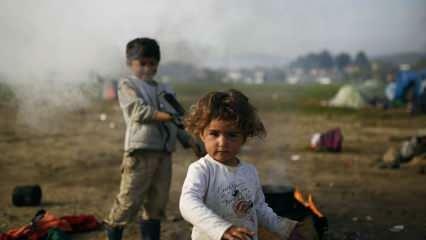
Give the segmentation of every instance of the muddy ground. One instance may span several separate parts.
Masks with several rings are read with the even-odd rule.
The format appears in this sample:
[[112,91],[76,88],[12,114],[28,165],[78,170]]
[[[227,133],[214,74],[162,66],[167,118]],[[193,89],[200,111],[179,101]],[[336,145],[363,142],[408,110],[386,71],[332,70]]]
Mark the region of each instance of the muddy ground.
[[[373,167],[374,163],[389,146],[398,146],[402,138],[414,134],[417,130],[426,128],[426,117],[413,118],[404,113],[386,113],[367,119],[361,118],[357,115],[331,114],[309,114],[301,112],[283,113],[275,111],[268,112],[262,111],[261,115],[269,133],[266,139],[250,141],[243,150],[241,158],[256,165],[264,184],[287,185],[296,186],[305,193],[312,193],[320,209],[329,219],[328,239],[426,239],[426,175],[418,173],[418,166],[405,166],[398,170],[383,170]],[[13,107],[0,105],[0,232],[28,223],[38,208],[28,207],[14,207],[11,202],[11,193],[15,185],[40,184],[43,190],[43,208],[57,215],[93,214],[101,219],[106,215],[118,190],[120,177],[119,172],[122,150],[124,127],[120,111],[115,103],[99,103],[90,107],[57,116],[54,121],[48,121],[40,130],[29,127]],[[195,158],[190,152],[179,148],[173,159],[173,177],[170,201],[167,210],[168,217],[162,229],[162,239],[189,239],[190,227],[179,215],[177,206],[180,189],[188,166]],[[338,126],[342,128],[345,139],[342,153],[313,153],[307,149],[310,134]],[[90,233],[74,235],[72,239],[105,239],[102,230]],[[137,225],[133,224],[125,231],[125,239],[139,239]],[[404,229],[398,233],[389,230],[396,225],[403,225]],[[300,161],[291,160],[291,155],[300,155]],[[107,113],[106,121],[100,120],[100,113]]]

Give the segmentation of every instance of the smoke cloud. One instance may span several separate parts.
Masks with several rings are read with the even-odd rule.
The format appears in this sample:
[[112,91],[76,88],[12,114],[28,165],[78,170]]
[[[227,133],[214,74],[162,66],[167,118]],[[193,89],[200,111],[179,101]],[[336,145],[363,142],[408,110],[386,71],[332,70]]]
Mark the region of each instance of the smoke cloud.
[[[87,1],[79,0],[66,2],[50,0],[3,0],[0,4],[1,57],[0,64],[0,81],[6,81],[15,89],[23,111],[27,111],[34,102],[41,102],[46,106],[60,106],[67,110],[86,106],[89,100],[81,93],[80,85],[95,80],[90,77],[95,73],[105,76],[116,77],[126,72],[124,53],[125,44],[133,38],[143,36],[153,37],[159,40],[163,54],[163,62],[176,61],[191,63],[201,66],[218,65],[226,66],[233,64],[229,59],[240,58],[252,54],[268,55],[290,59],[306,52],[327,49],[335,52],[342,51],[354,52],[364,50],[371,55],[383,54],[391,52],[414,51],[424,50],[426,39],[424,28],[426,16],[426,3],[421,0],[413,0],[408,4],[402,0],[357,1],[353,0],[343,1],[338,0],[324,1],[260,1],[248,0],[226,1],[209,0],[201,2],[194,0],[187,0],[171,5],[169,1],[103,1],[97,0]],[[36,110],[33,114],[47,115]]]

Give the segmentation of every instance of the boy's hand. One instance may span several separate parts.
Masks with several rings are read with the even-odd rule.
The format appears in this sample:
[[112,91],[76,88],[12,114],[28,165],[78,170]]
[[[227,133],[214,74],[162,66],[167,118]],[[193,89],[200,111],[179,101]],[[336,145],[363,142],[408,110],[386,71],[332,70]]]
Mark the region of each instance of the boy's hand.
[[222,237],[222,240],[248,240],[252,239],[255,235],[255,233],[246,228],[242,227],[231,226],[231,227],[226,230]]
[[154,114],[154,120],[158,121],[159,122],[165,122],[173,120],[173,116],[170,114],[166,112],[156,111]]

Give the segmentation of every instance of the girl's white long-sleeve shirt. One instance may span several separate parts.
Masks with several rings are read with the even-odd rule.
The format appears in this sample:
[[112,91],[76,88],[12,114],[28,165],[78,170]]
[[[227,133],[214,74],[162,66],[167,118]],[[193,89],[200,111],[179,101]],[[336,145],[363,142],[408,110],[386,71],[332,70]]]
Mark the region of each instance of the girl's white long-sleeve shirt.
[[253,239],[257,239],[258,224],[280,235],[283,239],[287,239],[295,226],[297,222],[292,220],[280,217],[274,213],[272,209],[265,203],[265,199],[256,169],[253,165],[241,161],[237,166],[233,167],[225,165],[215,160],[211,156],[207,155],[190,165],[182,189],[180,200],[180,210],[183,217],[193,225],[192,236],[192,240],[220,240],[227,229],[232,226],[245,227],[257,234]]

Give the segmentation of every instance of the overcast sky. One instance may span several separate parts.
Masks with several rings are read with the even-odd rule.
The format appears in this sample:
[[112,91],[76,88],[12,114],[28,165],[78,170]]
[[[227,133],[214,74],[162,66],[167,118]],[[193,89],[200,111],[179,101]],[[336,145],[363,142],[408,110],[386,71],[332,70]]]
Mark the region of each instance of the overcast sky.
[[1,31],[0,48],[2,54],[0,66],[0,72],[8,71],[18,64],[23,65],[29,71],[37,71],[41,69],[66,69],[97,68],[105,71],[120,67],[117,61],[123,62],[123,50],[127,41],[137,36],[147,36],[157,38],[163,49],[163,56],[166,61],[180,59],[205,65],[217,58],[259,54],[270,55],[291,59],[309,51],[319,51],[327,49],[334,53],[345,51],[352,53],[362,49],[369,55],[379,55],[409,51],[426,51],[426,0],[420,0],[240,0],[199,0],[177,1],[156,0],[134,1],[76,0],[70,1],[48,0],[0,0],[0,27]]

